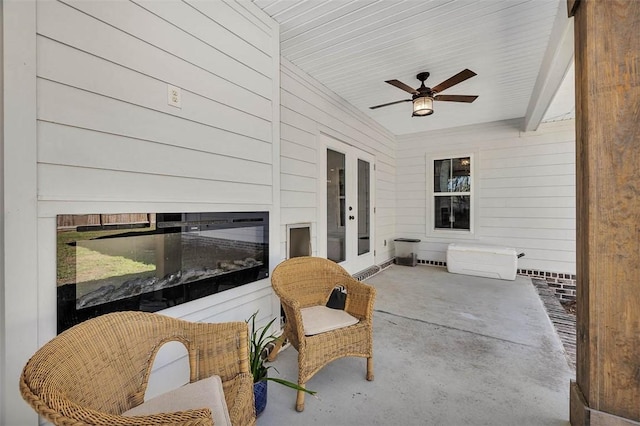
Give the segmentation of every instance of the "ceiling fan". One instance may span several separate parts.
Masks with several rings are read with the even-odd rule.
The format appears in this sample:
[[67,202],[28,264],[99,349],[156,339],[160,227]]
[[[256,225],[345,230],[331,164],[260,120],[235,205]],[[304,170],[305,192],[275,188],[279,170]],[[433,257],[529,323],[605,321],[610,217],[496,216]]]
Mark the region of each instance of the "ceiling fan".
[[439,93],[476,75],[476,73],[468,69],[466,69],[442,82],[432,88],[426,87],[424,83],[431,73],[423,72],[417,74],[416,78],[421,81],[420,87],[415,89],[397,80],[384,81],[413,95],[411,99],[407,99],[383,104],[370,107],[370,109],[375,109],[400,103],[413,101],[413,112],[412,116],[425,116],[433,114],[433,101],[443,101],[472,103],[479,96],[461,95],[440,95]]

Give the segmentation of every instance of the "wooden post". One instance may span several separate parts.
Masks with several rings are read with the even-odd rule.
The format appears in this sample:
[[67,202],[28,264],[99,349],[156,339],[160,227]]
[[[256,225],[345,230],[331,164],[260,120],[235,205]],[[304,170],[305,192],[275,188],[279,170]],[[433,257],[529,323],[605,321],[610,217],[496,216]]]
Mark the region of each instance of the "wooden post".
[[577,261],[577,357],[576,382],[571,384],[571,425],[640,425],[640,69],[640,2],[633,0],[568,0],[569,15],[574,17],[575,39],[576,99]]

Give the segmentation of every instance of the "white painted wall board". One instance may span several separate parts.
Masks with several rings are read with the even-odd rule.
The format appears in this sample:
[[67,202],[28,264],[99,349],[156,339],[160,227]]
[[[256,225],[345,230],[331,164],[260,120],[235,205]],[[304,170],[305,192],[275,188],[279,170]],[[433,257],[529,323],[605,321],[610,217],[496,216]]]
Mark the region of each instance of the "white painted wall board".
[[384,193],[395,192],[395,180],[391,179],[389,180],[381,180],[378,182],[377,191],[384,192]]
[[310,192],[315,194],[316,190],[316,179],[310,177],[296,176],[282,173],[280,177],[281,181],[281,189],[284,191],[293,191]]
[[519,262],[519,267],[564,273],[575,273],[575,150],[573,121],[543,124],[537,132],[521,133],[514,125],[514,120],[502,122],[403,136],[398,141],[397,213],[398,235],[417,238],[426,237],[420,245],[420,254],[435,256],[426,260],[445,261],[445,245],[458,240],[465,234],[440,232],[426,236],[431,221],[430,200],[426,198],[428,181],[425,161],[435,156],[476,151],[475,180],[477,218],[475,235],[469,242],[515,246],[528,253]]
[[[273,46],[270,40],[273,36],[271,32],[262,26],[258,27],[251,25],[251,21],[249,20],[226,2],[212,2],[208,0],[186,0],[187,4],[196,9],[236,35],[241,39],[246,41],[268,55],[273,56]],[[255,31],[255,28],[259,28],[260,32]],[[274,22],[272,25],[277,26]]]
[[[564,185],[566,186],[542,187],[527,187],[526,197],[543,198],[551,196],[552,198],[559,197],[575,197],[575,186],[571,185]],[[504,198],[519,197],[523,197],[523,191],[519,188],[485,188],[483,191],[483,197],[500,197]]]
[[381,186],[382,184],[382,188],[376,188],[376,192],[378,192],[382,191],[381,193],[389,192],[394,190],[389,188],[394,188],[395,184],[395,180],[393,176],[385,174],[386,173],[378,173],[376,174],[377,182],[379,182]]
[[503,169],[505,165],[509,168],[529,167],[535,164],[550,166],[553,165],[570,165],[572,160],[574,160],[575,154],[573,153],[558,153],[556,154],[532,155],[525,157],[514,157],[507,162],[505,159],[494,159],[488,158],[484,160],[486,168],[490,170]]
[[[534,197],[524,197],[494,198],[482,197],[479,201],[479,207],[482,208],[510,207],[529,208],[546,208],[541,204],[545,201]],[[563,208],[570,208],[575,209],[575,198],[569,197],[558,196],[553,198],[553,202],[556,207]],[[550,194],[544,199],[551,198],[554,194]]]
[[[396,182],[397,185],[402,185],[416,182],[417,181],[425,181],[425,175],[424,170],[425,166],[424,164],[420,166],[410,166],[405,169],[407,173],[397,177]],[[422,173],[414,173],[415,169],[422,169]]]
[[[405,169],[407,175],[411,174],[416,175],[422,175],[424,179],[425,162],[424,159],[419,164],[407,165]],[[403,176],[401,177],[404,177],[404,173]],[[400,176],[397,177],[400,178]]]
[[529,176],[505,178],[481,178],[479,183],[480,187],[484,189],[508,188],[541,187],[568,186],[574,184],[575,180],[575,176],[570,174],[559,174],[561,175],[543,176]]
[[[262,185],[271,183],[271,164],[260,163],[211,153],[197,152],[168,145],[67,126],[57,125],[41,121],[38,125],[38,162],[44,164],[115,170],[158,175],[166,175],[196,179],[246,183]],[[153,160],[149,161],[150,153],[153,153]]]
[[308,162],[312,164],[315,164],[317,160],[317,153],[315,148],[310,148],[290,141],[285,138],[281,139],[281,148],[282,156],[285,157],[299,160]]
[[[40,347],[57,334],[57,321],[51,319],[57,318],[57,290],[56,292],[57,272],[56,263],[48,261],[57,249],[57,236],[56,232],[57,222],[55,216],[45,217],[38,217],[38,259],[43,261],[37,261],[38,277],[38,344]],[[40,212],[40,205],[38,209]]]
[[281,172],[284,174],[288,174],[292,175],[312,177],[317,179],[317,171],[314,164],[313,165],[308,162],[284,157],[282,160],[281,167]]
[[[571,139],[566,139],[560,135],[555,141],[551,135],[546,135],[546,138],[539,136],[532,135],[529,137],[525,135],[514,141],[516,143],[506,147],[498,147],[494,149],[489,149],[483,152],[487,159],[502,159],[509,160],[513,158],[535,158],[535,156],[565,154],[572,153],[571,144]],[[523,146],[517,142],[522,139],[531,141],[531,145]]]
[[[391,181],[395,176],[395,165],[394,161],[388,162],[381,160],[376,163],[376,169],[377,173],[384,177],[387,177]],[[382,179],[384,178],[379,178]]]
[[[190,96],[188,92],[183,92],[183,110],[166,111],[148,108],[167,116],[176,115],[194,122],[269,142],[271,141],[270,122],[224,106],[197,96]],[[47,118],[49,114],[67,114],[73,117],[82,116],[82,111],[86,114],[96,114],[96,110],[103,108],[100,104],[105,103],[107,108],[115,102],[127,104],[114,106],[118,109],[135,109],[133,105],[110,98],[39,78],[37,84],[39,93],[42,93],[47,103],[38,104],[38,118],[50,121],[55,121]],[[107,122],[106,127],[110,129],[119,126],[112,117],[103,115],[99,117],[101,122]],[[75,124],[71,118],[66,124]],[[155,124],[159,122],[157,114]],[[165,102],[162,108],[168,107]],[[166,87],[162,89],[166,95]]]
[[[248,319],[255,311],[260,311],[258,324],[270,315],[269,303],[272,293],[269,280],[266,279],[231,290],[238,290],[242,289],[245,291],[226,291],[220,294],[221,296],[228,292],[227,299],[220,303],[212,304],[214,298],[210,296],[196,300],[193,307],[187,312],[183,312],[178,309],[181,305],[176,306],[166,311],[168,315],[183,318],[189,321],[200,322],[215,322],[238,321],[238,318]],[[240,299],[242,303],[238,303],[233,299]]]
[[403,211],[408,208],[418,208],[424,210],[425,206],[426,199],[423,195],[423,197],[413,197],[415,198],[408,197],[404,198],[400,197],[397,198],[397,200],[402,200],[403,209],[401,210]]
[[307,207],[303,208],[299,207],[294,208],[285,208],[281,209],[281,224],[291,224],[296,223],[309,222],[313,224],[317,223],[317,207]]
[[206,152],[214,152],[236,158],[244,158],[259,162],[270,162],[271,142],[260,140],[168,114],[162,115],[155,111],[110,99],[49,82],[43,84],[39,88],[38,120],[68,125],[145,140],[155,141],[166,144]]
[[515,217],[531,219],[536,218],[567,219],[575,219],[575,208],[563,208],[555,206],[552,210],[547,206],[540,206],[538,207],[521,207],[517,208],[511,207],[487,208],[479,207],[479,210],[482,217],[491,218],[508,218]]
[[311,119],[290,108],[283,104],[281,108],[282,126],[290,126],[303,131],[316,135],[318,127],[317,123]]
[[287,191],[283,190],[281,193],[281,206],[284,208],[294,208],[299,207],[304,208],[315,204],[317,197],[316,192]]
[[[231,108],[270,121],[271,100],[256,95],[210,73],[167,54],[165,64],[151,76],[143,72],[135,70],[57,42],[42,36],[38,36],[38,75],[43,78],[139,105],[144,105],[170,113],[179,113],[178,109],[167,105],[166,88],[168,83],[180,87],[184,94],[189,93]],[[171,63],[175,63],[183,72],[178,75],[174,72],[164,71],[171,69]],[[76,65],[69,68],[68,64]]]
[[[566,240],[558,239],[547,239],[540,237],[527,238],[527,250],[544,251],[561,251],[571,253],[575,251],[575,240],[570,239]],[[498,238],[494,237],[491,239],[492,245],[496,245],[506,247],[510,247],[519,248],[524,238],[510,236],[505,238]]]
[[2,124],[2,190],[3,202],[2,235],[3,253],[1,286],[2,314],[0,336],[2,352],[0,356],[0,424],[9,425],[36,424],[38,415],[22,400],[18,385],[21,372],[28,359],[38,347],[38,268],[33,266],[39,262],[37,246],[38,242],[37,209],[36,193],[37,189],[37,152],[35,120],[36,116],[36,58],[35,49],[36,3],[32,1],[3,2],[1,6],[2,32],[2,83],[3,93]]
[[[506,167],[495,167],[497,163],[494,167],[490,168],[489,161],[483,161],[483,165],[488,168],[480,172],[480,179],[494,179],[505,178],[526,177],[541,176],[574,175],[575,173],[572,167],[571,163],[546,164],[540,165],[531,165],[515,167],[510,164],[505,164]],[[507,163],[503,159],[502,163]]]
[[95,200],[127,201],[198,202],[213,202],[236,204],[270,204],[272,200],[270,185],[260,185],[187,178],[162,174],[158,175],[76,167],[41,164],[38,169],[39,200]]
[[231,32],[217,22],[186,3],[170,2],[160,2],[153,0],[133,0],[138,5],[170,22],[213,48],[225,54],[270,78],[271,78],[272,63],[273,59],[271,55],[264,52]]
[[275,25],[271,17],[268,16],[261,10],[245,0],[221,0],[226,4],[233,9],[239,12],[243,18],[250,22],[254,26],[258,28],[262,28],[262,30],[268,33],[271,28]]
[[480,219],[479,226],[512,228],[527,228],[558,229],[575,229],[575,219],[553,218],[538,218],[516,217],[502,217],[498,218],[492,217],[481,217]]
[[[183,30],[130,2],[92,2],[65,0],[70,7],[56,2],[39,9],[39,18],[46,13],[50,22],[58,18],[64,19],[57,27],[64,26],[71,32],[77,25],[81,26],[83,32],[87,30],[93,31],[96,38],[104,36],[113,37],[114,47],[143,43],[182,59],[194,65],[250,90],[267,98],[271,96],[271,79],[265,76],[270,73],[269,67],[259,73],[241,63],[234,58],[226,55],[190,35]],[[48,22],[47,30],[51,29],[52,23]],[[70,36],[77,39],[78,32]],[[40,22],[38,22],[38,32],[41,32]],[[146,25],[139,25],[142,21]]]
[[499,226],[492,227],[488,226],[481,226],[480,234],[488,238],[496,239],[505,238],[528,239],[526,240],[541,239],[552,242],[557,241],[565,241],[574,242],[576,237],[574,229],[549,229],[527,228],[506,228]]
[[308,147],[311,149],[315,149],[316,141],[316,137],[315,133],[309,132],[304,131],[285,123],[281,123],[281,131],[282,139]]
[[[450,150],[480,145],[485,149],[488,156],[499,156],[496,158],[507,158],[515,153],[509,150],[517,151],[524,143],[538,145],[549,145],[541,147],[533,148],[533,153],[552,154],[563,152],[571,152],[571,146],[569,142],[575,137],[565,122],[557,122],[558,126],[544,126],[533,132],[521,132],[521,119],[515,119],[455,128],[456,138],[446,138],[452,134],[450,129],[435,130],[430,132],[410,135],[405,135],[401,137],[403,149],[398,151],[398,158],[405,158],[410,156],[410,149],[428,150],[433,151],[435,147],[431,145],[433,141],[447,139],[445,146]],[[499,152],[504,148],[508,149],[506,153]],[[491,140],[490,144],[485,142]]]
[[385,227],[392,227],[395,225],[395,221],[392,215],[391,216],[392,210],[391,212],[389,208],[389,211],[383,211],[377,213],[379,213],[379,217],[378,217],[376,222],[376,226],[380,228]]

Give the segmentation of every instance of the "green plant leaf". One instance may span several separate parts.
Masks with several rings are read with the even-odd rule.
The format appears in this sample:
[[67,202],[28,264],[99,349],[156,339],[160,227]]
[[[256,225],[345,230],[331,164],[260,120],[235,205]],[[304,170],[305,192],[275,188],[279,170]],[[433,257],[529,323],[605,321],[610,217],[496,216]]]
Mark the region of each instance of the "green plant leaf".
[[317,392],[318,391],[312,391],[300,386],[297,384],[283,379],[268,377],[267,377],[263,379],[264,381],[273,381],[280,384],[291,388],[297,390],[301,390],[311,395],[315,396]]
[[264,366],[265,360],[262,356],[267,346],[275,342],[279,337],[272,333],[270,335],[268,331],[277,318],[273,318],[267,325],[256,329],[256,321],[258,310],[246,321],[251,326],[249,348],[250,346],[249,361],[250,367],[254,383],[268,380],[278,383],[296,390],[300,390],[315,396],[316,391],[312,391],[302,387],[295,383],[283,379],[268,377],[268,370],[272,368],[277,371],[273,366]]

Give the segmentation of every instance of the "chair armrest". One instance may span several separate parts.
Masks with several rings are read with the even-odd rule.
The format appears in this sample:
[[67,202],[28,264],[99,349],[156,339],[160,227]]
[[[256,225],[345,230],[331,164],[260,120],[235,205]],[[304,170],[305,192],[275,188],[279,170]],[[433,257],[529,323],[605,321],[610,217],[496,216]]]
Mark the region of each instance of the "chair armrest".
[[344,283],[347,291],[347,298],[345,307],[345,311],[363,321],[371,322],[373,315],[373,310],[376,293],[376,289],[369,285],[363,283],[354,279],[351,279]]
[[121,426],[137,426],[151,424],[178,426],[214,426],[210,408],[203,408],[191,410],[140,416],[118,416],[104,415],[105,424],[109,424]]
[[252,425],[256,423],[255,414],[254,401],[253,380],[253,376],[249,373],[239,375],[234,379],[223,383],[223,388],[231,422],[234,425]]
[[281,304],[286,316],[287,323],[285,327],[289,329],[293,336],[290,337],[295,348],[299,348],[299,344],[304,341],[304,328],[302,318],[301,309],[302,307],[299,301],[284,297],[280,297]]
[[58,408],[54,409],[49,407],[45,401],[32,393],[28,385],[21,380],[21,390],[23,397],[42,417],[56,425],[87,424],[94,424],[128,426],[136,426],[152,424],[158,424],[176,426],[213,426],[213,421],[210,409],[206,408],[169,413],[164,413],[151,415],[128,417],[115,414],[109,414],[81,406],[71,401],[51,395],[51,398],[55,398]]
[[297,310],[299,312],[301,308],[300,302],[296,300],[282,296],[280,298],[279,296],[282,305],[288,306],[293,309]]

